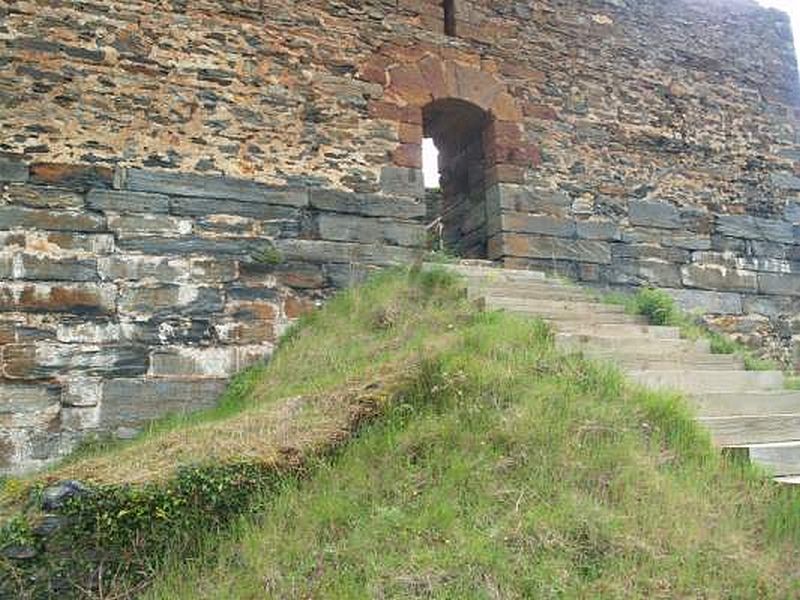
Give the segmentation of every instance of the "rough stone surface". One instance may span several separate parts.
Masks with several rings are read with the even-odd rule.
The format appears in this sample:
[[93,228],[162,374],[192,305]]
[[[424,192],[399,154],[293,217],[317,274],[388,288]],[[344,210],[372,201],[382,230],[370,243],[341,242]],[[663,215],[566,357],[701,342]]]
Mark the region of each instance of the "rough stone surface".
[[[308,2],[299,7],[282,2],[44,2],[17,2],[2,14],[0,177],[0,370],[21,378],[0,387],[19,391],[9,426],[0,427],[3,471],[28,469],[66,452],[84,432],[107,428],[127,437],[160,412],[209,405],[223,378],[247,362],[248,348],[269,347],[297,314],[323,301],[333,288],[356,283],[380,266],[414,263],[428,237],[464,254],[509,265],[554,271],[601,285],[654,285],[672,288],[682,305],[698,307],[762,345],[789,355],[797,332],[798,266],[800,262],[799,79],[787,17],[751,2],[654,2],[553,0],[514,2],[457,1],[458,38],[445,37],[441,3],[416,1]],[[441,191],[426,196],[421,169],[422,137],[432,137],[440,148]]]

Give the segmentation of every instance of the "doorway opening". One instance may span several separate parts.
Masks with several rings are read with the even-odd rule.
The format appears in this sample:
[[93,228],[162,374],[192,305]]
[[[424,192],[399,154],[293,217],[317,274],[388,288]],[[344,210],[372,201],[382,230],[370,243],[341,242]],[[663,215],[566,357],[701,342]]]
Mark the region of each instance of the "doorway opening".
[[457,25],[456,17],[455,0],[443,0],[442,4],[444,12],[444,31],[446,36],[454,37],[457,35],[456,30],[456,23]]
[[432,102],[423,109],[424,138],[430,139],[438,152],[439,191],[428,190],[428,214],[430,221],[437,223],[436,230],[440,239],[434,241],[436,247],[466,258],[487,258],[486,159],[484,144],[486,129],[490,122],[488,113],[472,103],[457,99],[444,99]]

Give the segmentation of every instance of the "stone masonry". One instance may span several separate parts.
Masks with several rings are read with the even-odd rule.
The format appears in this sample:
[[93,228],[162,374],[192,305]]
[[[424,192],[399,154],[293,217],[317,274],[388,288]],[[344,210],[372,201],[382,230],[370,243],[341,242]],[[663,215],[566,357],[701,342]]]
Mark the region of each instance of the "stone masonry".
[[[439,0],[231,0],[93,1],[7,0],[0,10],[0,470],[19,472],[67,452],[85,432],[102,430],[128,436],[154,415],[212,405],[230,373],[271,353],[277,335],[296,315],[373,267],[413,261],[427,242],[425,224],[438,217],[449,247],[467,256],[486,258],[511,267],[553,270],[597,286],[654,285],[668,289],[686,309],[700,311],[709,323],[764,348],[764,354],[800,364],[800,85],[788,17],[745,0],[455,0],[450,15]],[[433,207],[425,207],[421,170],[422,137],[433,137],[441,151],[442,192]]]

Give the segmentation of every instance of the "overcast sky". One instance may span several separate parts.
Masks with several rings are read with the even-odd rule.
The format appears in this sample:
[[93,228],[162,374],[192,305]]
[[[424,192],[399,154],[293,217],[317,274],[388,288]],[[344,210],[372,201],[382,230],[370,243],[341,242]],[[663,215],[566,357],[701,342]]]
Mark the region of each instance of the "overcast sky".
[[798,34],[800,31],[800,0],[758,0],[758,2],[764,6],[779,9],[789,14],[792,20],[792,28],[794,33],[795,43],[795,47],[798,52],[798,56],[800,57],[800,40]]

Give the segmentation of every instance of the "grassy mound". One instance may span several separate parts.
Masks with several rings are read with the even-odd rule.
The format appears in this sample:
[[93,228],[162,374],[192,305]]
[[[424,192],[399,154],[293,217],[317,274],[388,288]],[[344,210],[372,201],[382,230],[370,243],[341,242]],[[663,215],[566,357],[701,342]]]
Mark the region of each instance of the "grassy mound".
[[[795,489],[778,487],[752,468],[723,458],[677,397],[633,389],[614,369],[555,351],[550,330],[541,322],[500,313],[478,314],[468,305],[450,275],[387,272],[360,289],[346,292],[299,325],[285,340],[272,362],[240,377],[216,411],[161,423],[141,439],[127,445],[85,453],[38,479],[15,486],[6,503],[25,518],[6,529],[7,538],[25,541],[36,511],[18,500],[49,479],[73,478],[95,484],[91,495],[67,505],[62,544],[72,549],[34,568],[14,563],[14,580],[30,598],[51,590],[56,579],[61,597],[130,597],[143,592],[148,598],[416,598],[685,597],[790,598],[800,590],[800,496]],[[75,566],[90,556],[88,568]]]

